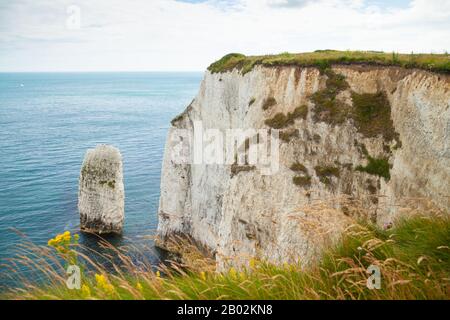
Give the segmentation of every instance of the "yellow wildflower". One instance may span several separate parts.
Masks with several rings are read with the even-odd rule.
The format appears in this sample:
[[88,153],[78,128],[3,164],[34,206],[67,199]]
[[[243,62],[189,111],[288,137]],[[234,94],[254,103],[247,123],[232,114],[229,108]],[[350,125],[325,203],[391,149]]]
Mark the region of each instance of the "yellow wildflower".
[[161,271],[156,271],[156,277],[160,278],[161,277],[160,272]]
[[81,292],[84,297],[89,297],[91,294],[90,288],[87,285],[83,284],[81,288]]
[[104,284],[102,283],[106,282],[106,279],[104,275],[102,274],[95,274],[95,279],[98,285],[99,284]]
[[70,231],[65,231],[64,233],[56,235],[54,238],[48,240],[47,245],[52,247],[60,254],[64,255],[64,258],[71,264],[76,264],[77,257],[75,252],[69,247],[73,244],[76,244],[79,236],[74,234],[73,241]]
[[137,289],[142,292],[143,291],[143,287],[139,281],[136,286]]
[[70,242],[71,238],[71,236],[70,231],[65,231],[62,236],[62,240],[66,242]]
[[236,278],[237,277],[237,273],[235,269],[236,268],[231,267],[229,270],[229,274],[232,278]]
[[62,242],[64,235],[65,234],[59,234],[55,237],[55,241],[58,243]]
[[257,263],[255,258],[251,258],[249,262],[249,265],[251,269],[255,269],[256,267],[256,265]]
[[95,277],[97,284],[98,287],[102,290],[110,294],[114,293],[114,287],[107,281],[106,277],[102,274],[96,274]]
[[200,271],[200,276],[202,280],[206,281],[206,274],[203,270],[201,273]]

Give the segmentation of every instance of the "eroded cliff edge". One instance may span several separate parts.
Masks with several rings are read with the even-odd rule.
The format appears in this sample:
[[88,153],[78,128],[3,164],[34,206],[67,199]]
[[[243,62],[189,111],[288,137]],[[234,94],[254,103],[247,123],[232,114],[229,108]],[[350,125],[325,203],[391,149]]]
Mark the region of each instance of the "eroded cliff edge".
[[[244,75],[237,69],[224,73],[206,73],[197,96],[183,114],[172,121],[162,169],[158,232],[158,244],[164,246],[169,237],[176,234],[187,235],[215,252],[219,263],[254,256],[274,262],[297,261],[307,263],[315,259],[325,241],[334,240],[358,212],[348,205],[348,200],[357,201],[364,209],[365,218],[381,225],[390,223],[408,198],[426,198],[445,210],[450,210],[450,76],[421,70],[392,67],[356,65],[335,65],[325,70],[313,67],[283,66],[272,67],[256,66]],[[279,171],[272,175],[262,175],[257,167],[209,164],[180,164],[173,160],[172,154],[176,143],[173,138],[182,129],[193,135],[195,121],[201,121],[204,129],[271,128],[280,130]],[[322,206],[323,201],[329,203],[335,210]]]

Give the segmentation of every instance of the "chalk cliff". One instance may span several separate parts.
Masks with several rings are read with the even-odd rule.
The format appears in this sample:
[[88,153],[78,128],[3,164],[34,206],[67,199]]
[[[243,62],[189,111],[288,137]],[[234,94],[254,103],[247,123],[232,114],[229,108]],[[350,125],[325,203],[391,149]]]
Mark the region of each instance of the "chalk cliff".
[[[220,266],[227,262],[240,264],[251,255],[277,263],[298,261],[307,264],[317,257],[323,245],[334,241],[355,216],[364,212],[365,218],[381,225],[390,223],[408,197],[426,198],[443,209],[450,210],[450,76],[421,70],[379,66],[337,64],[326,70],[314,67],[282,66],[273,67],[257,66],[245,74],[236,69],[222,73],[206,72],[197,96],[182,114],[173,120],[166,146],[162,172],[158,233],[158,244],[163,247],[173,234],[187,235],[214,251]],[[201,122],[203,129],[216,129],[224,133],[230,129],[246,128],[279,130],[279,169],[272,174],[263,173],[258,164],[252,165],[244,163],[224,164],[193,163],[193,147],[180,147],[180,141],[193,140],[195,124]],[[191,163],[180,163],[174,153],[187,153]],[[245,150],[258,141],[249,136],[240,148]],[[364,211],[355,210],[355,200]]]
[[99,145],[94,149],[90,149],[86,152],[80,174],[79,183],[79,192],[78,205],[80,216],[80,224],[81,230],[102,234],[105,233],[121,233],[122,231],[124,216],[124,192],[122,162],[120,151],[114,147],[106,145]]

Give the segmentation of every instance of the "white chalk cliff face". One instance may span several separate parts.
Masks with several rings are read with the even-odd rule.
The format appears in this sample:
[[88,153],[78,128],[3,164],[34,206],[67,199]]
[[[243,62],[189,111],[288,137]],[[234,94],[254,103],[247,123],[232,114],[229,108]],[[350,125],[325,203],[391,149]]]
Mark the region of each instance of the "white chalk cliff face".
[[124,219],[124,192],[122,162],[122,158],[119,150],[114,147],[106,145],[99,145],[94,149],[90,149],[86,152],[80,174],[79,183],[79,192],[78,205],[80,216],[80,224],[81,230],[102,234],[107,233],[121,233]]
[[[231,263],[243,263],[250,255],[277,263],[298,261],[307,264],[315,259],[324,245],[334,241],[357,213],[349,204],[356,199],[367,213],[366,218],[381,225],[391,222],[402,202],[411,197],[425,197],[443,209],[450,210],[450,76],[418,70],[410,70],[394,67],[344,66],[337,65],[327,72],[321,72],[316,68],[258,66],[243,76],[236,70],[225,73],[206,73],[197,96],[183,114],[174,119],[167,143],[162,172],[158,233],[158,244],[163,246],[173,234],[187,235],[214,251],[221,267],[231,258]],[[228,129],[243,128],[275,128],[280,130],[279,159],[279,171],[270,175],[263,175],[258,167],[215,164],[178,164],[172,154],[179,144],[175,139],[183,128],[193,137],[195,121],[201,121],[204,129],[218,129],[224,132]]]

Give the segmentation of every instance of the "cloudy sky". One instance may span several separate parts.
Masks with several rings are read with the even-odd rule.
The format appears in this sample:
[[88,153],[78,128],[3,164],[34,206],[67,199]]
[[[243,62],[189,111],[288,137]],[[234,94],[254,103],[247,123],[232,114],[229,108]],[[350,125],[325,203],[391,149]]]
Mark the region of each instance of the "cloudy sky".
[[203,70],[213,61],[230,52],[240,52],[248,55],[287,52],[301,52],[325,49],[379,50],[405,52],[438,52],[450,51],[450,0],[223,0],[4,0],[0,0],[0,71],[185,71]]

